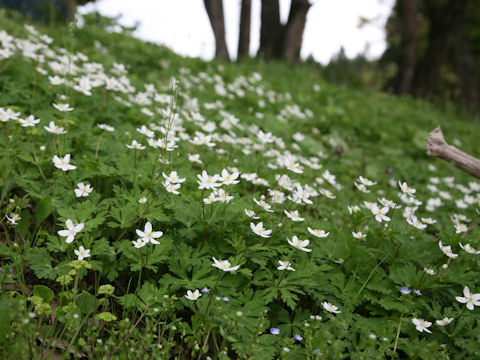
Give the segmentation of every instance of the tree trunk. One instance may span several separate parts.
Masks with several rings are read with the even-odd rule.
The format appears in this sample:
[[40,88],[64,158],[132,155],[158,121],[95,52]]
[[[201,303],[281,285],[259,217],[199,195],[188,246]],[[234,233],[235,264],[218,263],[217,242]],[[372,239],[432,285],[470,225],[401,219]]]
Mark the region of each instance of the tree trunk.
[[225,27],[223,5],[223,0],[204,0],[204,4],[211,24],[215,39],[216,47],[215,58],[219,60],[230,61],[230,57],[229,56],[225,38]]
[[290,11],[285,34],[283,52],[282,57],[290,63],[294,64],[298,62],[303,38],[303,34],[306,22],[306,16],[311,5],[308,0],[292,0],[291,3]]
[[238,54],[237,58],[239,59],[243,57],[249,57],[250,37],[251,10],[251,0],[242,0],[241,7],[240,22],[239,33]]
[[454,59],[456,67],[456,71],[460,82],[461,100],[466,108],[472,110],[478,109],[478,102],[477,73],[475,63],[475,58],[471,48],[466,26],[466,11],[463,11],[458,18],[458,23],[455,30],[455,40],[453,44]]
[[418,0],[398,0],[399,10],[401,15],[402,35],[401,54],[397,92],[401,94],[411,94],[412,90],[412,85],[414,77],[417,56],[417,48],[419,32],[419,23],[417,17],[419,13],[419,5]]
[[440,70],[442,65],[445,61],[450,50],[454,39],[453,35],[454,31],[452,31],[458,23],[459,16],[464,12],[467,1],[449,0],[446,5],[436,0],[425,1],[426,9],[426,16],[430,21],[430,25],[428,33],[428,45],[427,50],[419,69],[417,72],[418,77],[415,84],[416,94],[424,97],[428,99],[432,99],[439,77]]
[[262,0],[261,5],[261,20],[260,45],[259,54],[266,59],[280,58],[282,53],[282,40],[284,29],[280,22],[279,0]]

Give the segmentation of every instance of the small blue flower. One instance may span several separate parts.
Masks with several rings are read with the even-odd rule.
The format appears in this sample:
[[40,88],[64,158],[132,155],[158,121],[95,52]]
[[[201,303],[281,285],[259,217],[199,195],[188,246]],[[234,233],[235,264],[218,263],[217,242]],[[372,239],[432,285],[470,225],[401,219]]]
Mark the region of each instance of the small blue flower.
[[401,293],[404,294],[410,294],[411,292],[411,290],[406,287],[402,287],[400,290]]
[[280,330],[281,329],[272,327],[271,329],[270,327],[270,333],[273,335],[278,335],[280,334]]
[[298,341],[302,341],[303,339],[299,334],[295,334],[294,337],[294,339]]
[[414,291],[413,289],[414,293],[420,296],[422,296],[421,292],[419,291],[421,290],[414,289]]
[[203,288],[201,291],[204,293],[206,293],[210,291],[208,288]]
[[221,299],[224,301],[229,301],[231,300],[227,297],[222,297]]
[[323,353],[321,353],[319,349],[315,349],[313,352],[314,354],[319,355],[323,355]]

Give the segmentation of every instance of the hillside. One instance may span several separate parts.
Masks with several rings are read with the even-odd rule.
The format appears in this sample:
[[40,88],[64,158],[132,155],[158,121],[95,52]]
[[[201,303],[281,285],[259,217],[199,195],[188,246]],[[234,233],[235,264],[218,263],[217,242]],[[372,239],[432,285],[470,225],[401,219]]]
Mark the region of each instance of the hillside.
[[315,67],[305,64],[292,69],[283,64],[255,61],[227,64],[180,57],[165,48],[134,39],[111,20],[90,14],[82,27],[44,28],[27,25],[20,16],[0,12],[0,176],[2,220],[1,242],[0,353],[2,358],[49,358],[53,356],[107,358],[171,358],[325,359],[411,358],[478,358],[480,329],[477,308],[480,304],[478,209],[480,200],[480,183],[449,164],[426,156],[425,137],[440,123],[448,141],[479,158],[478,123],[454,110],[439,110],[424,102],[382,93],[346,89],[324,81]]

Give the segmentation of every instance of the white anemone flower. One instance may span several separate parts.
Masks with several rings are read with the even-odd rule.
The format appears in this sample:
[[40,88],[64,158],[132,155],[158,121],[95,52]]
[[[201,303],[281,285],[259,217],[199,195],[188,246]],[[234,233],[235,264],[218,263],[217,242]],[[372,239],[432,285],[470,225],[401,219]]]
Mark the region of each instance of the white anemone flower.
[[460,297],[458,296],[457,295],[456,300],[461,303],[466,303],[466,305],[467,309],[472,310],[474,309],[474,306],[480,306],[480,293],[474,294],[471,293],[468,286],[465,286],[463,291],[464,297]]
[[158,241],[154,239],[159,238],[163,235],[163,231],[152,231],[152,225],[149,221],[145,224],[145,228],[144,231],[137,229],[136,230],[137,235],[141,238],[142,241],[146,243],[150,242],[153,244],[159,244],[159,241]]
[[58,235],[63,236],[61,237],[66,237],[66,243],[70,243],[73,242],[75,235],[79,232],[84,229],[84,225],[83,223],[77,224],[73,224],[72,220],[68,218],[66,222],[65,222],[67,229],[58,231]]
[[214,262],[211,266],[216,267],[226,272],[231,272],[235,271],[239,269],[240,265],[237,265],[232,267],[230,262],[227,260],[218,260],[214,257],[212,257],[212,258]]
[[410,321],[416,326],[416,328],[419,332],[423,332],[424,331],[430,333],[431,333],[431,331],[427,329],[432,325],[432,323],[420,318],[414,318]]

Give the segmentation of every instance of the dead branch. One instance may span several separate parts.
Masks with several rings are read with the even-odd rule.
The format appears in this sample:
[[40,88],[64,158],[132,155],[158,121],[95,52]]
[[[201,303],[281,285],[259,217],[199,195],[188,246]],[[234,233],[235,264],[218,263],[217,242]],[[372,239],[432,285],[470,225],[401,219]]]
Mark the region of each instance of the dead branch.
[[440,126],[437,126],[434,130],[430,132],[426,139],[427,143],[426,147],[427,149],[427,154],[432,157],[438,157],[448,162],[453,161],[458,168],[479,179],[480,179],[480,160],[471,156],[470,155],[447,143],[444,138]]

